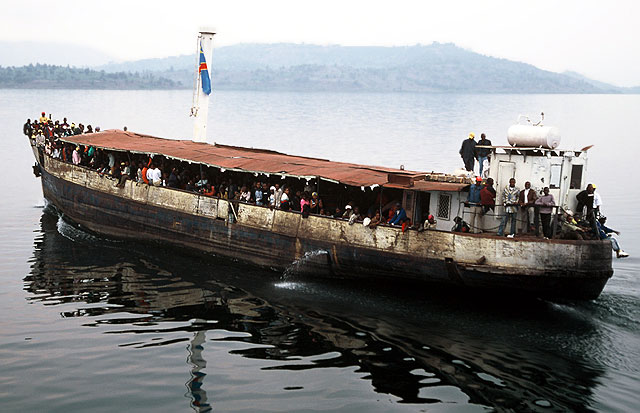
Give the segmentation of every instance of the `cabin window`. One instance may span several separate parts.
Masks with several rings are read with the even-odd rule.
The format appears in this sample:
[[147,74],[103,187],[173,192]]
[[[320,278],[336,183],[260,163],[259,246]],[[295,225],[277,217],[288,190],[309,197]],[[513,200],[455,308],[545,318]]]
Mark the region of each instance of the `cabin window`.
[[450,219],[451,195],[447,194],[439,194],[437,212],[437,217],[443,219],[448,220]]
[[570,183],[570,189],[580,189],[582,181],[583,165],[572,165],[572,169]]
[[550,179],[549,188],[552,189],[556,189],[560,187],[561,175],[561,165],[551,165],[550,170]]

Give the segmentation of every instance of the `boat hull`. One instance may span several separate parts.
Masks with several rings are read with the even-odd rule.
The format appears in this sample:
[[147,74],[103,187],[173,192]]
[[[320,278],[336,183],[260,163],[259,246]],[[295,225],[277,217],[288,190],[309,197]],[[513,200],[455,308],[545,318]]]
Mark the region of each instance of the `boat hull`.
[[[41,168],[43,192],[46,199],[68,219],[91,231],[112,237],[165,243],[223,256],[281,270],[304,258],[305,264],[297,269],[311,275],[366,279],[404,280],[418,282],[429,289],[429,282],[471,288],[517,292],[546,298],[593,299],[598,296],[612,274],[610,244],[598,241],[517,241],[489,236],[431,231],[402,233],[398,228],[379,227],[374,231],[359,224],[349,225],[345,221],[313,216],[305,219],[299,214],[243,204],[234,206],[227,201],[164,188],[157,188],[128,181],[123,189],[116,188],[113,181],[90,170],[47,158]],[[236,217],[230,223],[229,214]]]

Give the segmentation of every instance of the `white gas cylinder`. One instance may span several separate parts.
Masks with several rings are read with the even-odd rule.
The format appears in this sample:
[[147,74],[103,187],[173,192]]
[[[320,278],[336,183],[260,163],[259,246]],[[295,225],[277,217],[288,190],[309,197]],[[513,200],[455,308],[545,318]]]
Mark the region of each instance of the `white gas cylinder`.
[[511,146],[524,147],[541,147],[549,149],[554,149],[559,146],[561,137],[558,128],[546,126],[538,126],[518,124],[512,126],[508,129],[507,136],[508,142]]

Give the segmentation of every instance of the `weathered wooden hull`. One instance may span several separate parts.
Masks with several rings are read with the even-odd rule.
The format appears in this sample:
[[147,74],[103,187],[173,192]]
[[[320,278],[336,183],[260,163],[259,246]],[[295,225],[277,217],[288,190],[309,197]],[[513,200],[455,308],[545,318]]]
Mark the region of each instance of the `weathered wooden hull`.
[[438,231],[401,231],[397,228],[381,227],[370,229],[359,224],[349,225],[346,221],[314,216],[303,218],[300,214],[244,204],[236,205],[237,223],[228,223],[230,203],[223,200],[165,188],[159,188],[128,181],[123,189],[115,187],[113,180],[86,169],[45,157],[41,166],[44,197],[69,219],[92,231],[114,237],[163,242],[236,259],[281,270],[307,255],[315,256],[302,268],[317,274],[324,272],[338,277],[395,279],[437,283],[476,288],[516,291],[542,297],[577,299],[592,299],[598,296],[612,274],[610,243],[600,241],[570,241],[514,240],[484,235],[460,234]]

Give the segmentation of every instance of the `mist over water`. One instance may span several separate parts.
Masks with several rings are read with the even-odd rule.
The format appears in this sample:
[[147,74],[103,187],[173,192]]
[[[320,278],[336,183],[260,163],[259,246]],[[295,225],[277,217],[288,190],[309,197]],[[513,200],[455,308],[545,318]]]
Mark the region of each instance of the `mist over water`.
[[20,126],[41,111],[105,129],[117,127],[164,137],[189,138],[192,128],[188,115],[191,93],[183,91],[1,91],[0,90],[3,194],[0,204],[0,409],[4,411],[188,411],[488,411],[635,411],[639,405],[640,342],[639,221],[635,212],[640,196],[633,189],[634,156],[640,151],[634,118],[640,110],[640,96],[586,95],[456,95],[214,92],[210,110],[210,141],[351,162],[449,172],[461,165],[458,153],[460,142],[469,132],[484,133],[496,144],[506,144],[506,130],[521,112],[533,116],[544,110],[547,124],[560,127],[563,148],[581,148],[591,144],[588,174],[602,195],[609,225],[623,232],[619,239],[631,258],[614,261],[614,275],[597,301],[566,304],[480,296],[433,289],[326,280],[304,271],[306,264],[322,258],[322,251],[311,251],[283,273],[166,247],[114,241],[78,230],[45,206],[39,180],[32,176],[33,158]]

